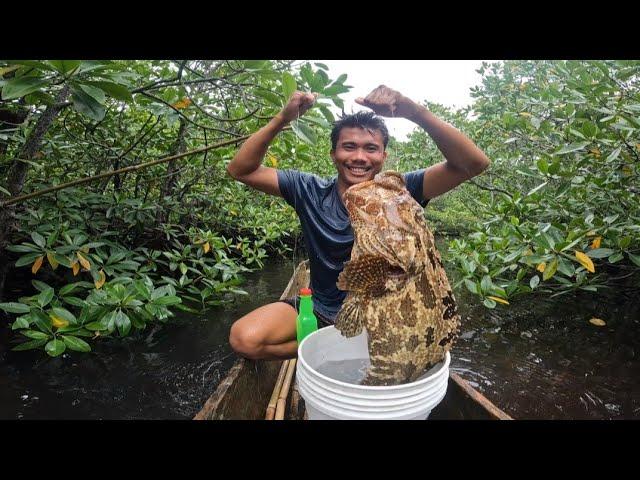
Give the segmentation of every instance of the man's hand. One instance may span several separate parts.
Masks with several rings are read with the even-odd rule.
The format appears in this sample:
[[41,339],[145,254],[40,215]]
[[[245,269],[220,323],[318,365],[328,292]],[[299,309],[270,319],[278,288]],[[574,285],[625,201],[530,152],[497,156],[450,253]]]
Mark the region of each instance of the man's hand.
[[282,119],[286,124],[300,117],[313,106],[316,100],[318,93],[307,93],[299,91],[295,91],[291,96],[287,104],[279,114]]
[[356,98],[354,102],[372,109],[378,115],[389,117],[398,117],[412,120],[415,115],[416,111],[420,106],[397,91],[383,85],[380,85],[364,98]]

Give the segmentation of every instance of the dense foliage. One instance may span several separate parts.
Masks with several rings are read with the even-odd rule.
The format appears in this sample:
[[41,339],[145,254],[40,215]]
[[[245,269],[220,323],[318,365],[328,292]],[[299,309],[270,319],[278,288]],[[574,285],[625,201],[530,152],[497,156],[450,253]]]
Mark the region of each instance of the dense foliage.
[[[51,356],[68,349],[89,351],[86,339],[129,334],[154,321],[166,322],[176,309],[201,311],[241,295],[242,272],[262,267],[266,257],[287,255],[300,233],[294,212],[280,199],[259,194],[230,179],[224,170],[241,140],[267,122],[296,88],[321,93],[318,105],[275,140],[265,161],[271,166],[304,170],[327,176],[335,172],[329,156],[330,105],[344,108],[339,96],[349,90],[345,75],[330,80],[325,65],[311,62],[267,61],[9,61],[0,63],[0,203],[0,280],[1,308],[12,315],[12,327],[26,339],[17,349],[44,347]],[[560,295],[581,289],[594,293],[636,279],[640,266],[639,152],[640,148],[640,62],[627,61],[512,61],[482,65],[482,83],[472,90],[473,105],[458,111],[427,102],[428,108],[466,133],[493,161],[488,172],[431,202],[425,213],[435,232],[453,235],[446,258],[458,271],[460,282],[491,308],[524,294]],[[444,160],[432,140],[419,128],[404,142],[390,141],[387,168],[406,172]],[[13,298],[4,284],[5,277],[20,278],[29,276],[31,295]],[[136,169],[126,168],[185,152],[189,155]],[[86,183],[59,188],[68,181],[97,176]],[[23,199],[19,196],[49,188],[48,193]]]

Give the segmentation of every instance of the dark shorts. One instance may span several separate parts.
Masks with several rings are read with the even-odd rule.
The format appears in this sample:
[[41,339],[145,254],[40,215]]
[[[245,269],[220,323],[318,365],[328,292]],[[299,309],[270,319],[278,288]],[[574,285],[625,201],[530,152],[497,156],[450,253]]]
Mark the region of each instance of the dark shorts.
[[[330,319],[331,318],[326,317],[319,313],[314,309],[313,313],[316,317],[318,321],[318,329],[334,325],[334,320]],[[286,303],[290,305],[294,308],[299,312],[297,298],[289,298],[282,300],[278,300],[278,301]]]

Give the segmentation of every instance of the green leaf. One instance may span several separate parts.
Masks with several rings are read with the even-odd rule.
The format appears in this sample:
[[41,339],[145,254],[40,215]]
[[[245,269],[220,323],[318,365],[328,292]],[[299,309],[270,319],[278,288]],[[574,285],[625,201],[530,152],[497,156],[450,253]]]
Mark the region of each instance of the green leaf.
[[70,293],[77,288],[80,288],[80,283],[83,283],[81,282],[77,282],[70,284],[66,285],[59,290],[59,294],[62,296],[66,295]]
[[67,310],[63,308],[57,307],[53,307],[52,312],[55,316],[67,321],[72,324],[77,324],[77,320],[75,316],[73,314]]
[[0,77],[4,76],[4,75],[20,68],[22,66],[18,65],[11,65],[13,66],[9,66],[1,68],[0,69]]
[[8,302],[6,303],[0,303],[0,308],[6,312],[13,313],[30,313],[30,307],[22,303],[12,302]]
[[282,91],[285,98],[285,104],[289,100],[291,96],[297,89],[297,84],[295,79],[289,72],[284,72],[282,76]]
[[597,127],[595,123],[588,121],[587,121],[583,124],[582,128],[582,132],[586,137],[591,138],[595,137],[595,136],[597,132]]
[[528,192],[526,196],[529,196],[535,193],[541,189],[545,186],[546,186],[548,182],[547,183],[546,181],[541,184],[537,186]]
[[484,299],[483,303],[487,308],[491,309],[495,308],[496,304],[496,303],[494,300],[486,298],[487,299]]
[[66,303],[74,306],[81,307],[81,308],[87,305],[86,301],[77,297],[63,297],[62,300]]
[[146,326],[145,322],[141,319],[131,314],[130,319],[134,327],[138,329],[143,330]]
[[260,70],[264,68],[266,66],[268,66],[268,60],[246,60],[245,59],[244,64],[245,69],[252,71],[256,70]]
[[335,122],[335,118],[331,111],[324,105],[319,105],[320,110],[329,123],[333,124]]
[[615,263],[623,259],[624,257],[624,256],[621,252],[617,252],[609,257],[608,260],[611,263]]
[[95,331],[100,331],[107,330],[108,326],[107,324],[106,324],[102,321],[96,321],[84,325],[88,330]]
[[40,307],[43,308],[50,303],[54,296],[54,289],[50,287],[48,289],[43,291],[37,296],[37,300]]
[[548,171],[548,172],[550,175],[554,175],[559,171],[560,167],[560,161],[557,157],[550,166],[549,164]]
[[115,319],[115,323],[121,335],[122,336],[126,336],[129,332],[131,328],[131,322],[128,316],[123,312],[119,310],[116,315]]
[[597,292],[597,287],[589,285],[588,286],[580,287],[580,289],[588,291]]
[[74,89],[71,97],[74,104],[74,108],[80,113],[89,117],[97,121],[99,121],[103,119],[105,115],[105,110],[104,106],[97,102],[93,97],[89,95],[81,89]]
[[66,344],[62,341],[57,339],[53,339],[46,344],[45,349],[46,353],[52,357],[60,356],[66,349]]
[[52,60],[47,62],[54,67],[58,72],[64,75],[69,72],[79,67],[82,61],[79,60]]
[[36,91],[48,84],[48,81],[33,77],[19,77],[7,81],[2,88],[2,100],[10,100],[22,97],[28,94]]
[[72,264],[71,263],[67,257],[56,253],[54,253],[54,257],[57,262],[62,265],[68,268],[71,268]]
[[300,121],[296,120],[296,121],[291,122],[292,129],[298,138],[311,145],[315,145],[317,141],[317,138],[312,128],[305,124]]
[[587,256],[588,256],[592,258],[604,258],[609,256],[612,255],[615,251],[611,249],[607,248],[596,248],[598,249],[593,249],[586,252]]
[[464,281],[465,285],[470,292],[478,295],[479,291],[476,283],[468,279],[465,279]]
[[39,327],[41,331],[45,331],[53,334],[51,326],[51,321],[49,317],[45,313],[40,310],[36,309],[31,309],[31,317],[34,323]]
[[133,98],[129,90],[125,87],[116,83],[104,81],[90,81],[92,82],[85,82],[90,85],[98,88],[105,92],[112,97],[116,99],[128,102],[132,102]]
[[315,117],[310,114],[307,114],[304,119],[307,122],[315,124],[325,128],[330,128],[331,126],[324,118],[320,117]]
[[24,98],[25,104],[30,105],[36,105],[43,104],[49,106],[55,104],[55,99],[50,95],[42,91],[36,91],[25,96]]
[[117,311],[114,310],[106,315],[101,319],[101,322],[106,325],[107,329],[110,333],[113,331],[116,326],[115,323],[115,319],[117,315]]
[[68,335],[62,335],[61,337],[68,348],[75,351],[84,352],[88,352],[92,350],[89,344],[83,340],[74,336]]
[[28,328],[29,327],[29,323],[30,315],[24,315],[17,318],[12,325],[12,330]]
[[37,232],[32,232],[31,234],[31,238],[32,238],[35,244],[41,248],[45,248],[46,244],[46,242],[43,236]]
[[[73,330],[73,336],[93,337],[95,332],[91,332],[84,328],[80,328],[80,329]],[[66,333],[67,331],[71,332],[70,327],[66,327],[58,330],[58,333]]]
[[272,92],[268,91],[260,90],[259,89],[255,91],[256,95],[266,100],[273,105],[278,107],[283,105],[283,100],[276,94]]
[[181,303],[181,299],[179,297],[175,296],[166,296],[157,299],[153,301],[155,304],[160,305],[173,305]]
[[15,265],[16,267],[20,267],[28,265],[31,265],[38,257],[42,256],[42,253],[31,253],[33,254],[28,254],[21,257],[16,261]]
[[109,60],[103,60],[97,61],[93,60],[91,61],[82,61],[80,66],[79,73],[82,73],[90,71],[103,69],[112,62]]
[[621,249],[625,249],[631,244],[632,238],[631,236],[625,236],[619,240],[618,244]]
[[103,105],[105,101],[105,93],[102,89],[92,86],[88,84],[78,84],[79,88],[83,90],[86,94],[90,96],[98,103]]
[[540,158],[537,162],[538,169],[544,174],[546,174],[548,171],[549,166],[545,158]]
[[24,245],[10,245],[6,247],[6,250],[19,253],[25,253],[38,252],[38,255],[40,255],[40,249],[34,246],[26,245],[22,244]]
[[46,62],[42,61],[26,60],[15,60],[7,62],[13,65],[13,63],[21,65],[33,67],[39,70],[50,71],[56,70],[50,65]]
[[347,78],[347,74],[342,74],[332,83],[343,85]]
[[340,94],[349,92],[350,89],[348,87],[341,85],[332,85],[322,90],[322,94],[328,97],[332,97]]
[[[628,255],[630,260],[636,265],[640,267],[640,255],[636,255],[629,253],[626,254]],[[0,308],[2,308],[1,305],[0,303]]]
[[24,330],[20,332],[20,333],[25,336],[32,339],[38,340],[47,339],[51,336],[43,332],[34,330]]
[[12,351],[22,351],[34,349],[39,347],[43,345],[47,342],[47,338],[42,340],[34,340],[28,341],[17,346],[13,348],[12,347]]
[[619,155],[621,151],[621,147],[619,147],[614,150],[611,153],[606,159],[605,161],[608,162],[615,160]]
[[48,289],[53,288],[44,282],[37,280],[32,280],[31,282],[34,287],[40,292],[42,292]]
[[538,276],[539,275],[534,275],[530,280],[529,284],[532,290],[536,288],[539,285],[540,279]]
[[576,142],[578,143],[573,143],[562,148],[554,153],[554,154],[559,155],[569,153],[580,150],[586,146],[591,142]]
[[558,268],[558,258],[554,256],[554,259],[548,264],[544,270],[543,275],[543,280],[545,281],[551,278],[556,272]]
[[481,281],[481,288],[482,292],[486,294],[490,292],[493,285],[491,278],[489,275],[484,275]]
[[568,277],[572,277],[575,273],[575,268],[572,263],[573,262],[570,262],[566,259],[562,257],[563,258],[559,258],[558,267],[558,271]]

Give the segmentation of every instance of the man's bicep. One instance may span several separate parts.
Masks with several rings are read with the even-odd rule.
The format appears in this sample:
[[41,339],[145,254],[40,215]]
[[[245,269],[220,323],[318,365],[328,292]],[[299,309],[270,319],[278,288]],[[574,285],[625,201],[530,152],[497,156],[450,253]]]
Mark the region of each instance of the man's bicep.
[[426,169],[424,174],[423,183],[423,195],[425,199],[431,199],[443,194],[451,190],[470,178],[468,173],[460,169],[453,167],[448,162],[441,162]]
[[250,174],[240,177],[236,177],[237,180],[251,187],[263,192],[276,196],[283,196],[280,190],[278,180],[277,169],[263,166],[260,166],[259,168]]

